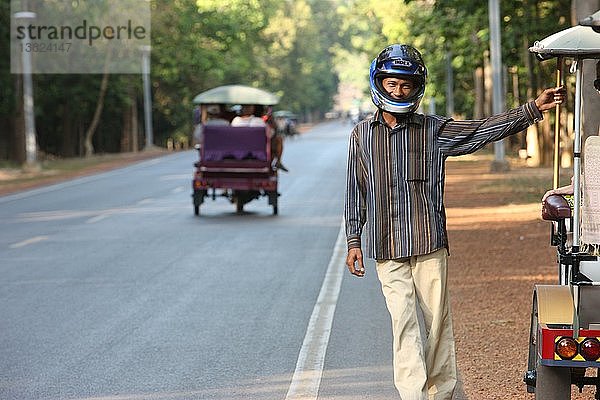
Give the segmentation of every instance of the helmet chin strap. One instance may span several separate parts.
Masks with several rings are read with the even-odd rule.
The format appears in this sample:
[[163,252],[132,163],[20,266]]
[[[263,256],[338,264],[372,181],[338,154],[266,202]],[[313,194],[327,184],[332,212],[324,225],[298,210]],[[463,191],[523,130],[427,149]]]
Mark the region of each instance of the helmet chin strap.
[[412,110],[411,112],[403,113],[389,113],[391,114],[395,117],[397,121],[404,120],[402,119],[407,119],[410,115],[414,113]]
[[387,114],[392,116],[394,118],[395,122],[396,123],[391,123],[384,115],[384,120],[385,118],[386,122],[391,128],[395,128],[397,125],[401,124],[407,120],[408,120],[409,116],[413,114],[413,112],[403,113],[396,113],[390,112],[380,108],[380,111]]

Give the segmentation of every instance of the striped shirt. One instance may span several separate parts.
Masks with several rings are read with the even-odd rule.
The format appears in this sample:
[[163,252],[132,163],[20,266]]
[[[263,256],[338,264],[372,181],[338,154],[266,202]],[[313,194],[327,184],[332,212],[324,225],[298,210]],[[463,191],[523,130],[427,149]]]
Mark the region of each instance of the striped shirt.
[[385,122],[381,112],[377,111],[373,117],[361,121],[353,130],[349,141],[348,162],[345,202],[345,225],[348,249],[361,247],[361,237],[366,223],[366,256],[379,260],[393,259],[426,254],[448,246],[445,212],[443,198],[445,171],[445,159],[449,156],[456,156],[472,153],[489,143],[519,132],[543,118],[533,101],[509,111],[483,120],[455,121],[446,117],[411,114],[392,129]]

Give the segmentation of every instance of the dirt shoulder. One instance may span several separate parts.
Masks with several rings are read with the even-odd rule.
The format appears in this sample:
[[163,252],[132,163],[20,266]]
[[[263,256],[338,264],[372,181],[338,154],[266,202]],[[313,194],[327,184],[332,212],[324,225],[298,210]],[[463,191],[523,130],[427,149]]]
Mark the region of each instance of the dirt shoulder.
[[158,148],[132,153],[109,154],[105,155],[97,155],[87,158],[61,159],[54,159],[41,161],[38,168],[32,170],[28,170],[19,168],[0,168],[0,196],[31,189],[60,182],[78,177],[85,176],[114,169],[134,163],[162,156],[169,153],[166,150]]
[[[533,169],[513,164],[510,172],[493,174],[489,172],[491,159],[473,157],[447,161],[446,202],[451,256],[449,276],[458,365],[467,397],[471,400],[505,399],[533,399],[533,395],[527,394],[522,378],[526,368],[531,304],[534,284],[553,284],[557,282],[556,252],[549,244],[551,227],[549,222],[541,220],[541,196],[552,183],[552,169]],[[581,395],[573,388],[573,399],[590,399],[594,397],[588,388]]]

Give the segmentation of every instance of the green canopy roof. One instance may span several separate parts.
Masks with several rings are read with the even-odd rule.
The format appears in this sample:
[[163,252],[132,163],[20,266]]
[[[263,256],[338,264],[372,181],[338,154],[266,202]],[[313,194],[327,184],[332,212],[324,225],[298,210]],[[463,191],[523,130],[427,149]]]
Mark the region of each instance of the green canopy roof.
[[197,95],[193,100],[194,103],[199,104],[238,104],[243,105],[247,104],[260,105],[276,105],[279,101],[279,97],[274,94],[261,89],[251,87],[242,85],[226,85],[211,89]]

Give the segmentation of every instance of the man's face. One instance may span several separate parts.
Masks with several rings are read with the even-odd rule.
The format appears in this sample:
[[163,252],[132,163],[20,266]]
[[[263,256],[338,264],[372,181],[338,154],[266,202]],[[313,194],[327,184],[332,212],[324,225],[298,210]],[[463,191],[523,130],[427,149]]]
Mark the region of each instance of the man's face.
[[413,81],[399,78],[383,78],[382,83],[383,88],[393,99],[403,99],[409,97],[413,93],[415,89],[415,85]]

